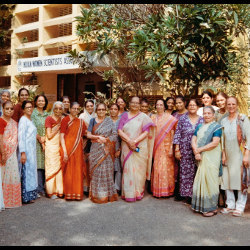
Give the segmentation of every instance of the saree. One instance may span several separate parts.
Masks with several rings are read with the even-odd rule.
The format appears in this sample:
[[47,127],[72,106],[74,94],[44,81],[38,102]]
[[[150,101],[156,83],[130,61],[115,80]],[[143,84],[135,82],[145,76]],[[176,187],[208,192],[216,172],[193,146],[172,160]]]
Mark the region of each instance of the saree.
[[[115,144],[117,137],[117,131],[115,125],[110,117],[106,117],[102,123],[98,123],[94,125],[92,131],[89,131],[94,135],[99,135],[103,136],[107,138],[107,142],[104,144],[99,143],[92,139],[92,144],[90,149],[89,160],[90,184],[89,198],[96,203],[104,203],[116,201],[118,200],[118,195],[114,183],[114,178]],[[90,126],[88,130],[90,130]]]
[[[221,148],[220,143],[213,149],[208,151],[201,152],[201,160],[198,164],[198,167],[194,181],[193,188],[193,193],[191,207],[194,210],[198,212],[204,213],[213,211],[217,209],[219,192],[219,170],[221,162]],[[222,131],[222,127],[216,122],[206,123],[198,126],[194,134],[197,136],[197,142],[198,148],[206,145],[213,141],[213,137],[221,137]]]
[[[60,151],[60,131],[58,131],[58,132],[53,138],[49,139],[48,138],[46,133],[45,146],[45,179],[46,193],[48,197],[55,195],[59,197],[63,197],[63,179],[61,166]],[[50,116],[46,119],[45,124],[46,128],[51,127],[52,131],[53,133],[56,125],[61,123],[61,119],[60,118],[57,122]]]
[[156,133],[154,142],[153,155],[153,165],[151,179],[151,189],[153,196],[158,197],[162,197],[170,196],[174,194],[175,186],[175,160],[173,152],[173,140],[178,121],[176,118],[171,115],[163,114],[161,118],[156,115],[153,115],[152,118],[153,121],[156,126]]
[[[89,191],[90,182],[89,175],[89,159],[88,161],[89,156],[89,152],[91,144],[91,140],[86,138],[84,135],[83,140],[83,149],[86,167],[86,175],[83,180],[83,183],[84,191],[87,192]],[[96,117],[96,113],[94,111],[91,115],[85,108],[84,111],[81,115],[80,113],[79,119],[82,119],[85,123],[85,124],[88,129],[89,124],[91,119]]]
[[[250,137],[250,126],[249,122],[248,118],[244,115],[240,114],[238,114],[237,121],[237,138],[240,149],[242,153],[242,155],[244,154],[244,150],[246,149],[250,150],[250,145],[249,141]],[[243,194],[247,194],[249,190],[250,184],[250,174],[249,167],[246,167],[242,164],[244,163],[242,161],[241,168],[241,190]],[[250,155],[249,157],[249,165],[250,167]],[[245,120],[248,121],[248,123],[246,122],[245,121]]]
[[121,143],[121,161],[123,170],[122,181],[122,191],[121,198],[129,202],[133,202],[137,200],[141,200],[144,195],[145,185],[146,179],[150,181],[152,162],[152,157],[155,134],[155,126],[150,117],[145,114],[141,112],[135,116],[129,119],[127,112],[122,115],[118,128],[118,130],[121,129],[125,133],[132,139],[136,139],[139,135],[146,131],[149,132],[147,137],[138,144],[136,146],[140,148],[140,151],[138,152],[130,150],[127,144],[123,140]]
[[[20,176],[18,166],[17,153],[16,153],[18,141],[17,127],[17,123],[12,119],[10,120],[5,128],[3,136],[3,145],[7,160],[5,165],[3,167],[0,162],[2,181],[2,187],[4,203],[6,208],[10,208],[19,207],[22,205],[21,192],[21,187]],[[0,159],[1,161],[1,156]]]
[[66,201],[67,200],[83,200],[83,177],[86,176],[86,167],[83,154],[83,144],[82,137],[86,130],[86,127],[83,120],[76,118],[70,121],[70,116],[68,116],[63,118],[61,128],[61,133],[64,133],[65,146],[67,151],[68,159],[67,163],[63,162],[64,154],[62,147],[62,145],[60,149],[61,155],[61,163],[63,175],[63,188]]
[[5,208],[3,196],[2,184],[1,171],[0,172],[0,212],[4,210],[5,210]]

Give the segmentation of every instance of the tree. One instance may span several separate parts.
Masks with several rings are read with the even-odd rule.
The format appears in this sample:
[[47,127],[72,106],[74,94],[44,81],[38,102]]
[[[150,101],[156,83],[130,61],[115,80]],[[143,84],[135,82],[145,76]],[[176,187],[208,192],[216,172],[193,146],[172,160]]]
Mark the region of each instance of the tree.
[[[77,34],[84,44],[88,44],[87,51],[94,44],[96,48],[84,54],[72,50],[71,57],[82,66],[84,73],[95,71],[106,79],[111,79],[117,87],[115,91],[124,94],[129,90],[143,96],[146,86],[153,84],[163,84],[167,91],[173,95],[180,94],[188,96],[197,95],[199,87],[209,80],[221,80],[220,87],[230,83],[234,78],[236,74],[240,74],[245,66],[240,60],[244,52],[235,46],[233,42],[235,37],[246,34],[246,30],[249,24],[248,5],[239,4],[133,4],[92,4],[89,9],[82,8],[80,16],[76,17],[77,25]],[[95,56],[105,62],[111,68],[107,71],[98,70],[90,59]]]
[[11,24],[11,20],[13,16],[13,11],[16,5],[17,4],[0,4],[0,50],[4,50],[10,47],[11,32],[10,31]]

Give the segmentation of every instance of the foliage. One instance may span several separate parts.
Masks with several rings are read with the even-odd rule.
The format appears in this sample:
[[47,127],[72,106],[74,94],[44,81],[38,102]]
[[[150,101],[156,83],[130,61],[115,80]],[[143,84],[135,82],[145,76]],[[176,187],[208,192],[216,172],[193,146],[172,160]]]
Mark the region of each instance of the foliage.
[[8,48],[10,45],[10,38],[11,34],[10,29],[10,23],[13,16],[13,11],[16,5],[17,4],[0,4],[0,50]]
[[[205,85],[208,81],[221,81],[221,90],[227,86],[235,85],[234,81],[237,79],[237,84],[242,84],[242,72],[247,66],[241,62],[242,57],[245,52],[234,44],[234,39],[240,35],[246,35],[246,30],[249,25],[248,4],[117,4],[91,4],[89,9],[82,8],[80,16],[76,17],[77,27],[76,33],[87,46],[88,53],[82,54],[76,51],[71,51],[71,56],[83,69],[83,73],[95,72],[114,82],[116,87],[115,92],[125,96],[132,93],[143,95],[146,84],[156,84],[163,83],[166,90],[173,95],[181,94],[189,96],[198,94],[198,88]],[[104,71],[94,65],[94,57],[103,62],[110,70]],[[97,49],[90,48],[94,44]]]

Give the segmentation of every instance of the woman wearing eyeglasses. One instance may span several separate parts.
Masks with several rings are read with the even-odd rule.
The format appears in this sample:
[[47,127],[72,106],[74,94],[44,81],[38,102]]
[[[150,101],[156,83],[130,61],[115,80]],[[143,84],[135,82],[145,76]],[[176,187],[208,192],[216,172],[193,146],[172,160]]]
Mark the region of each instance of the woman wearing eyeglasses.
[[97,117],[90,120],[90,122],[87,133],[87,138],[91,139],[92,142],[90,150],[89,159],[90,185],[90,189],[89,196],[92,201],[96,203],[103,203],[112,202],[118,200],[118,197],[114,182],[114,172],[115,150],[115,145],[117,138],[117,131],[115,125],[110,117],[106,117],[107,106],[103,103],[98,103],[96,109]]
[[119,123],[118,129],[118,133],[122,139],[121,148],[121,161],[123,169],[122,184],[122,199],[129,202],[133,202],[137,200],[141,200],[144,195],[145,185],[146,179],[150,180],[152,160],[152,156],[154,140],[154,124],[150,117],[144,113],[140,111],[140,101],[139,97],[135,96],[131,98],[129,105],[129,111],[123,114]]
[[19,154],[21,174],[22,199],[22,203],[33,203],[36,198],[37,200],[37,188],[38,184],[37,177],[37,167],[36,146],[36,142],[37,130],[34,124],[31,119],[31,117],[33,110],[33,105],[31,101],[23,101],[22,105],[22,109],[24,114],[19,121],[18,128],[18,138]]
[[196,99],[190,99],[187,103],[187,108],[188,112],[181,116],[178,122],[177,128],[175,134],[173,143],[175,144],[175,155],[176,159],[180,161],[179,177],[178,182],[179,180],[179,196],[176,197],[176,200],[184,200],[184,203],[191,204],[191,200],[193,192],[193,184],[197,168],[194,154],[191,145],[191,140],[195,130],[198,125],[203,123],[203,118],[197,114],[198,104]]
[[[3,197],[5,205],[5,208],[10,208],[19,207],[22,205],[21,196],[21,187],[20,176],[18,166],[17,154],[16,153],[18,142],[18,136],[17,134],[18,130],[17,123],[11,118],[14,112],[13,103],[7,100],[3,105],[3,115],[0,119],[0,190],[3,189]],[[0,200],[1,198],[1,190],[0,192]],[[1,209],[1,201],[0,203],[0,211]]]
[[66,201],[67,200],[83,200],[83,179],[86,174],[86,165],[84,160],[83,151],[83,137],[86,132],[86,127],[84,121],[77,117],[80,111],[80,106],[77,102],[73,102],[70,106],[70,114],[62,119],[60,132],[61,144],[61,157],[63,177],[63,188]]

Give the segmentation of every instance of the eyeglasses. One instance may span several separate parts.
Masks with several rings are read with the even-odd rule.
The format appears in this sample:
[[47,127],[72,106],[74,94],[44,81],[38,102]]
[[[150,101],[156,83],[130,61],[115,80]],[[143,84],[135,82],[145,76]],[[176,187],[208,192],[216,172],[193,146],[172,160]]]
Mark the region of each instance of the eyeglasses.
[[97,111],[106,111],[106,109],[97,109]]
[[34,107],[30,106],[29,107],[25,107],[25,109],[32,109]]
[[137,102],[130,102],[130,104],[140,105],[139,104],[141,103]]

